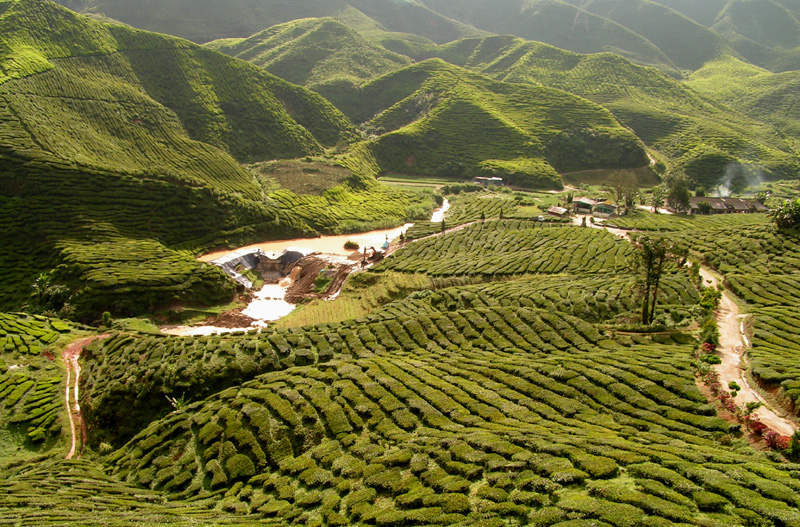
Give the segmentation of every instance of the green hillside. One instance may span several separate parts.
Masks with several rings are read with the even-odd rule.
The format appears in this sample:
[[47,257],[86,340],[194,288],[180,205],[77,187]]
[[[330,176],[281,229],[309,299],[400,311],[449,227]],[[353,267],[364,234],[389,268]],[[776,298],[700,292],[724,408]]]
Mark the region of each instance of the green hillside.
[[200,6],[192,0],[148,0],[133,2],[125,0],[60,0],[61,4],[81,12],[101,14],[141,29],[174,35],[201,43],[223,38],[245,38],[274,25],[311,17],[334,17],[361,30],[370,27],[388,31],[417,34],[440,43],[482,33],[474,28],[436,13],[417,1],[369,0],[229,0],[225,2],[206,2]]
[[751,62],[774,71],[797,70],[800,66],[800,14],[784,7],[771,0],[731,0],[719,14],[712,28],[730,41],[739,54]]
[[[655,334],[615,331],[612,319],[622,320],[638,307],[629,301],[631,282],[614,270],[625,264],[631,250],[626,242],[600,230],[574,227],[544,228],[525,222],[487,221],[460,233],[413,243],[396,254],[402,265],[419,252],[456,255],[460,247],[486,256],[486,264],[467,269],[464,258],[417,258],[431,273],[457,275],[472,271],[484,272],[491,283],[418,291],[360,319],[240,335],[185,338],[121,335],[90,345],[83,405],[95,415],[96,441],[107,441],[102,461],[113,475],[108,484],[144,487],[168,498],[178,514],[185,500],[250,521],[323,525],[505,525],[511,523],[550,526],[698,525],[703,526],[799,524],[797,466],[750,448],[697,389],[691,351],[693,340],[677,328]],[[661,318],[673,321],[698,310],[699,294],[685,270],[669,272]],[[147,415],[155,403],[163,417],[139,424],[141,431],[121,446],[104,433],[119,423],[113,412],[135,407],[137,417]],[[387,268],[383,266],[359,279],[365,294]],[[521,262],[546,266],[521,279],[514,267]],[[185,402],[176,410],[161,403],[160,393],[172,394]],[[486,265],[495,264],[516,277],[502,280]],[[32,508],[24,501],[16,517],[28,517]],[[132,370],[139,372],[140,383],[124,382]],[[100,512],[109,523],[124,513]],[[54,505],[52,514],[61,515],[64,506]]]
[[543,42],[564,49],[580,53],[614,52],[622,55],[637,63],[653,65],[678,76],[677,67],[670,57],[644,37],[610,19],[576,7],[560,0],[536,0],[524,1],[518,0],[498,3],[484,0],[425,0],[425,4],[433,9],[453,18],[466,21],[481,29],[502,35],[513,35],[530,40]]
[[715,99],[731,107],[739,108],[747,114],[772,124],[796,142],[800,135],[800,108],[797,103],[800,75],[795,71],[780,73],[773,73],[741,61],[732,57],[722,57],[707,64],[690,77],[687,84],[695,90],[707,96]]
[[[105,309],[120,314],[135,314],[173,303],[205,303],[229,300],[234,286],[220,271],[194,261],[194,250],[250,240],[291,237],[343,230],[346,217],[303,220],[292,212],[291,193],[272,200],[269,189],[238,163],[323,154],[325,147],[346,144],[358,136],[351,122],[318,94],[279,79],[253,65],[179,39],[93,21],[44,0],[6,0],[0,3],[0,71],[0,157],[2,161],[0,229],[6,242],[0,250],[0,306],[6,309],[30,308],[95,321]],[[361,225],[402,224],[407,218],[407,209],[420,201],[419,196],[397,191],[390,200],[373,183],[352,181],[324,204],[329,209],[350,201],[391,203],[391,208],[369,207],[358,219]],[[40,294],[33,296],[35,280]]]
[[619,125],[608,111],[583,99],[553,89],[496,82],[439,60],[429,60],[397,71],[366,84],[359,89],[332,99],[334,103],[374,138],[358,148],[363,156],[366,151],[383,172],[403,172],[446,175],[463,178],[479,175],[499,175],[519,187],[560,188],[559,172],[595,168],[631,168],[648,165],[648,160],[641,144],[630,132]]
[[681,70],[695,70],[721,53],[732,52],[730,46],[721,36],[673,10],[648,0],[566,0],[570,3],[592,13],[612,20],[642,36],[659,48]]
[[227,54],[250,62],[287,81],[307,87],[325,95],[328,86],[335,90],[337,86],[356,86],[409,64],[410,60],[404,56],[393,53],[368,41],[358,33],[332,18],[306,19],[277,25],[245,39],[237,40],[225,40],[210,42],[207,46]]
[[728,41],[741,56],[753,63],[776,72],[794,70],[800,66],[798,24],[800,17],[800,5],[794,0],[659,0],[659,3],[677,10],[701,24],[710,28]]
[[[771,112],[769,103],[764,102],[761,113],[751,111],[734,100],[718,99],[690,88],[653,68],[640,67],[617,55],[609,54],[579,55],[545,45],[511,37],[491,37],[484,39],[466,39],[426,50],[425,56],[433,55],[504,82],[549,86],[585,97],[608,108],[622,124],[631,128],[646,145],[664,155],[675,168],[684,170],[701,184],[713,187],[731,163],[757,167],[769,178],[795,178],[797,171],[797,159],[792,145],[783,134],[765,123],[767,114],[786,120],[786,112]],[[707,85],[716,89],[725,85],[725,81],[717,76]],[[791,101],[791,83],[785,83],[786,102]]]

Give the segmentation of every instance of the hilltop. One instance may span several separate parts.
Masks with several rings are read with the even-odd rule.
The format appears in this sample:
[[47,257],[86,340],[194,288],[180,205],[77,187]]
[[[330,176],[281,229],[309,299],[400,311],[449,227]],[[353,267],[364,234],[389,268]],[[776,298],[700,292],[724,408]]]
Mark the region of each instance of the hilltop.
[[338,86],[355,86],[410,64],[410,58],[389,51],[368,41],[357,32],[332,18],[304,19],[277,25],[244,39],[228,39],[210,42],[207,46],[227,54],[253,63],[290,82],[307,87],[325,95],[327,90],[336,90]]

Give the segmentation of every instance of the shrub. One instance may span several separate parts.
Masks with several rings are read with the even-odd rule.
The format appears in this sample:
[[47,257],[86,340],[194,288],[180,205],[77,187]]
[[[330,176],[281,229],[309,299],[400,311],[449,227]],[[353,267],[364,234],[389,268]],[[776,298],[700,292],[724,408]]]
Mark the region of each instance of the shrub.
[[361,246],[356,242],[349,240],[344,243],[344,249],[349,250],[358,250]]

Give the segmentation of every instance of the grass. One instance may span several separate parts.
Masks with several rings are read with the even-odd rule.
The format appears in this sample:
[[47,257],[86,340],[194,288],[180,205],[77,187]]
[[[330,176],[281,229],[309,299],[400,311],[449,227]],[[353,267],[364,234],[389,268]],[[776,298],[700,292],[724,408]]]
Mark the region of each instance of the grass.
[[352,175],[349,170],[324,162],[306,159],[300,160],[272,161],[253,164],[247,167],[259,178],[262,187],[268,192],[273,192],[281,189],[285,189],[295,194],[318,196],[338,185],[347,181]]

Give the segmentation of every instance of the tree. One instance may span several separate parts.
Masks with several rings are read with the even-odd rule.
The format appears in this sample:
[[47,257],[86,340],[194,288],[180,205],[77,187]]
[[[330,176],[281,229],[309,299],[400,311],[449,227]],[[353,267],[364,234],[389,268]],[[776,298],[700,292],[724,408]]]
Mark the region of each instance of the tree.
[[631,207],[635,199],[636,192],[638,192],[638,177],[634,174],[616,172],[609,180],[609,184],[614,195],[616,205],[619,206]]
[[663,186],[657,186],[652,189],[651,201],[650,204],[653,209],[653,213],[658,213],[658,210],[664,206],[664,196],[665,192]]
[[800,199],[796,199],[794,200],[785,200],[778,208],[771,212],[772,219],[778,229],[790,229],[800,226]]
[[667,202],[672,209],[677,212],[684,212],[690,209],[690,197],[688,187],[688,182],[685,176],[680,176],[673,178],[667,194]]
[[695,196],[698,197],[706,197],[706,190],[704,186],[697,186],[695,190]]
[[712,212],[712,208],[711,204],[707,201],[702,201],[697,204],[698,210],[700,214],[707,215],[711,213]]
[[631,266],[633,271],[639,279],[642,293],[642,301],[641,320],[642,324],[652,324],[655,317],[655,311],[661,276],[665,265],[671,258],[674,247],[663,238],[651,238],[645,235],[640,235],[633,239],[634,255]]

